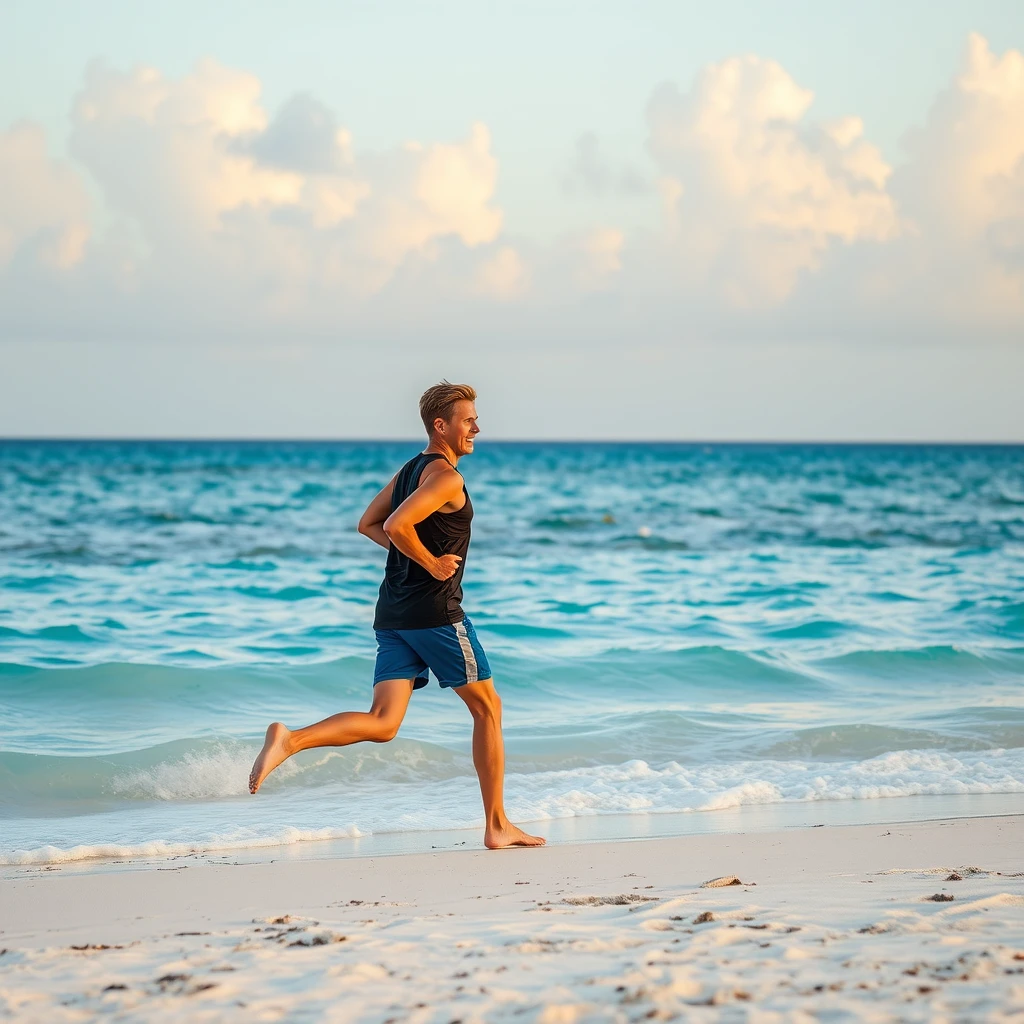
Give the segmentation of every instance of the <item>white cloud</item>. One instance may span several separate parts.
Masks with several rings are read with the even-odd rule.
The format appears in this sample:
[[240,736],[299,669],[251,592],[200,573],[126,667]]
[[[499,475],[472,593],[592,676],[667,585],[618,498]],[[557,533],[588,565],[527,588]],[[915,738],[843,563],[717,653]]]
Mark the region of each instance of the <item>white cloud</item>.
[[155,68],[141,67],[124,74],[99,63],[91,67],[73,108],[72,152],[88,169],[100,187],[110,211],[134,221],[144,239],[151,258],[158,263],[170,255],[203,260],[205,243],[223,227],[224,214],[243,207],[295,204],[301,199],[303,179],[298,173],[260,165],[251,155],[236,151],[232,144],[266,128],[267,118],[259,103],[260,84],[254,76],[224,68],[209,60],[200,62],[193,73],[178,81],[165,79]]
[[29,123],[21,123],[0,135],[0,273],[22,254],[30,261],[61,269],[73,267],[82,260],[89,235],[89,204],[86,192],[76,173],[65,163],[51,160],[42,129]]
[[[259,80],[206,59],[181,80],[168,79],[150,67],[121,72],[99,64],[90,69],[74,107],[72,151],[97,181],[110,212],[127,220],[142,243],[130,268],[137,288],[187,292],[205,304],[241,303],[232,313],[244,315],[248,308],[305,323],[336,319],[343,295],[359,300],[384,288],[407,259],[436,260],[439,242],[452,237],[471,249],[498,238],[503,217],[492,201],[498,171],[486,125],[473,125],[465,142],[407,145],[391,152],[358,156],[348,133],[329,109],[306,95],[292,98],[272,120],[261,105]],[[471,294],[477,286],[472,272],[465,278],[464,291]]]
[[[660,86],[646,109],[651,186],[623,201],[626,162],[605,155],[594,135],[580,137],[572,170],[579,227],[544,246],[514,231],[496,201],[499,167],[487,125],[471,124],[462,140],[411,142],[379,152],[364,152],[330,107],[304,93],[269,112],[256,76],[206,60],[177,80],[148,67],[123,72],[98,63],[89,69],[72,111],[71,164],[50,158],[40,128],[22,124],[0,136],[0,326],[5,334],[196,337],[393,339],[474,337],[498,345],[505,339],[543,334],[570,346],[638,336],[662,344],[735,337],[890,338],[919,334],[1024,336],[1024,56],[1016,50],[994,56],[983,38],[972,35],[962,69],[937,99],[924,126],[908,137],[908,159],[891,172],[856,116],[816,122],[811,115],[813,95],[775,62],[756,56],[735,57],[705,68],[688,87]],[[86,179],[105,207],[92,228]]]
[[906,136],[911,159],[894,174],[893,191],[913,224],[913,235],[890,255],[886,296],[892,306],[925,310],[942,323],[961,329],[991,328],[1024,331],[1024,61],[1024,54],[1013,49],[997,57],[982,36],[973,33],[968,40],[961,71],[934,103],[924,126]]
[[1024,55],[1012,49],[999,57],[992,53],[985,38],[973,33],[968,39],[962,70],[934,103],[925,126],[908,137],[916,188],[904,200],[914,208],[924,210],[933,222],[941,221],[946,230],[975,237],[993,222],[1021,212],[1024,199]]
[[670,83],[657,89],[648,105],[649,149],[663,173],[659,183],[680,280],[740,306],[773,305],[783,301],[793,292],[801,272],[818,270],[827,249],[835,243],[890,239],[899,232],[898,216],[885,186],[890,170],[875,147],[863,139],[863,125],[856,116],[825,123],[803,123],[814,94],[798,85],[779,64],[756,56],[735,57],[704,69],[686,94]]

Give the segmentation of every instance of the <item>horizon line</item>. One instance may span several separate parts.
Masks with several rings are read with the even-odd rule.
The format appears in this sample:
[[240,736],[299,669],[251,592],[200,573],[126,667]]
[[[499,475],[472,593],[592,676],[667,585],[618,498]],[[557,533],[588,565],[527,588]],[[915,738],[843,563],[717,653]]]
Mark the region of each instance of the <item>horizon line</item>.
[[[497,437],[485,439],[482,444],[587,444],[725,446],[756,445],[909,446],[962,447],[1024,447],[1024,440],[858,439],[805,439],[625,438],[568,438],[564,437],[536,438]],[[222,444],[226,443],[247,444],[412,444],[422,442],[422,437],[382,437],[192,436],[125,436],[0,435],[0,443],[93,443]]]

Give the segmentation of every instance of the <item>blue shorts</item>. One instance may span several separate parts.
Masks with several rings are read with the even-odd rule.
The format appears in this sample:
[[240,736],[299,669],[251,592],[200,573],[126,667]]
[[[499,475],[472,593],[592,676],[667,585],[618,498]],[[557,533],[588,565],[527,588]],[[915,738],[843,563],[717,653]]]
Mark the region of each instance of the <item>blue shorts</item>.
[[433,628],[405,630],[388,629],[375,631],[378,647],[374,676],[374,684],[384,680],[399,679],[414,679],[414,690],[428,684],[428,670],[433,673],[441,687],[453,687],[491,678],[491,672],[486,656],[468,616],[460,622]]

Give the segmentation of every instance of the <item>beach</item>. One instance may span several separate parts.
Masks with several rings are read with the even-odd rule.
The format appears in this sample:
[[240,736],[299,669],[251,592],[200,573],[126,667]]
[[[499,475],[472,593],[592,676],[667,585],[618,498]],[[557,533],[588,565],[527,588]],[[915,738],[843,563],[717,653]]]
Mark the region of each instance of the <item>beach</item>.
[[815,1024],[1024,1022],[1024,196],[1024,2],[712,4],[249,4],[31,3],[13,3],[0,81],[0,524],[0,1022],[469,1024],[685,1021]]
[[0,1010],[5,1018],[27,1021],[85,1021],[101,1016],[124,1021],[302,1020],[415,1022],[709,1020],[764,1021],[856,1020],[967,1021],[1011,1019],[1024,1011],[1024,815],[893,824],[798,828],[771,832],[557,845],[538,850],[450,849],[392,856],[247,863],[204,855],[139,865],[6,868],[2,884]]

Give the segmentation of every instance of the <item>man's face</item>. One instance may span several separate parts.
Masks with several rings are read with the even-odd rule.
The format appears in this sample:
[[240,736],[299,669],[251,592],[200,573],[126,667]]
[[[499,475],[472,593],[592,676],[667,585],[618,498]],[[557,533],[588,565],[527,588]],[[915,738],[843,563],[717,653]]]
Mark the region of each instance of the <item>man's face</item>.
[[451,447],[457,456],[472,454],[474,450],[474,436],[480,432],[477,423],[477,413],[474,402],[466,400],[460,400],[456,402],[450,422],[446,425],[441,433],[443,438]]

